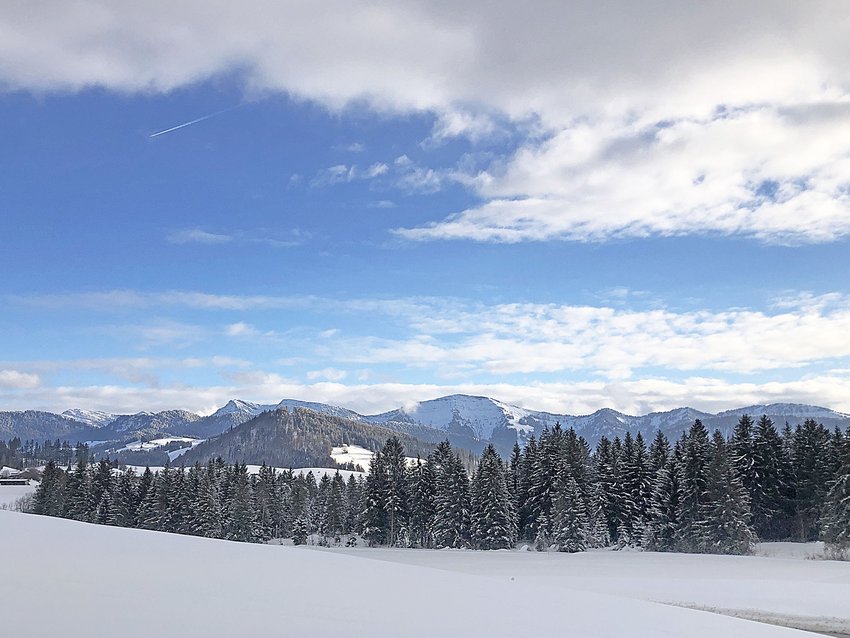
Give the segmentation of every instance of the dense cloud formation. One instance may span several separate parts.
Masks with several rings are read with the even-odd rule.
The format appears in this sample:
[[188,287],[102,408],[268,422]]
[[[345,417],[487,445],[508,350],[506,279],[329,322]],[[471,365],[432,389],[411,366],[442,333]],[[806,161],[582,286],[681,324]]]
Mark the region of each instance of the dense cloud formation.
[[850,233],[850,118],[850,19],[843,1],[684,4],[670,1],[541,3],[531,7],[514,3],[379,2],[361,3],[245,2],[90,2],[13,2],[0,16],[0,82],[10,89],[61,91],[96,86],[127,92],[167,91],[221,75],[237,75],[250,97],[278,91],[338,109],[354,104],[389,113],[429,111],[435,115],[434,139],[463,135],[481,141],[505,126],[521,132],[524,140],[515,152],[474,171],[461,168],[453,175],[481,198],[482,204],[418,228],[397,228],[398,235],[415,240],[454,239],[506,242],[551,239],[600,241],[610,237],[695,234],[743,235],[774,243],[824,242]]

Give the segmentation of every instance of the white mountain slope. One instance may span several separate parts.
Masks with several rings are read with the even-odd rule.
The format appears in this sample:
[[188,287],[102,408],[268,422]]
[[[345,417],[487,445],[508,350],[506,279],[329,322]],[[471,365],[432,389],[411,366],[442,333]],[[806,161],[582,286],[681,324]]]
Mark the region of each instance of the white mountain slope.
[[321,413],[360,421],[365,420],[363,416],[351,410],[336,406],[320,403],[303,401],[292,399],[284,399],[276,404],[259,404],[237,399],[233,399],[213,413],[213,417],[232,415],[243,416],[247,419],[258,415],[263,412],[283,408],[291,409],[300,408],[307,409]]
[[[113,634],[128,638],[148,638],[165,634],[185,638],[223,638],[233,636],[307,636],[314,638],[367,635],[374,638],[457,636],[517,637],[524,636],[579,636],[583,638],[713,638],[730,635],[739,638],[801,638],[810,634],[683,608],[571,589],[558,589],[508,575],[480,576],[371,559],[365,550],[362,557],[291,547],[245,544],[156,532],[93,525],[55,518],[0,512],[0,546],[7,549],[0,586],[4,635],[26,638],[49,636],[76,638]],[[488,560],[499,562],[511,553],[489,552]],[[401,550],[439,556],[455,553]]]
[[101,411],[78,409],[70,409],[62,412],[62,416],[66,417],[93,427],[104,427],[108,425],[117,418],[117,415]]
[[267,410],[274,409],[274,406],[258,404],[238,399],[233,399],[213,413],[213,417],[227,415],[244,415],[250,417],[255,416]]
[[378,424],[393,421],[416,423],[437,429],[471,433],[475,437],[482,440],[488,440],[492,438],[494,431],[500,428],[515,430],[518,434],[525,435],[534,431],[535,427],[546,424],[553,425],[560,417],[543,412],[534,411],[514,406],[486,397],[463,395],[451,395],[444,397],[420,402],[413,408],[402,408],[378,415],[364,417],[369,421]]
[[302,401],[291,399],[284,399],[275,406],[277,408],[286,408],[291,410],[297,408],[309,409],[326,415],[361,421],[365,420],[363,416],[351,410],[336,406],[320,403]]

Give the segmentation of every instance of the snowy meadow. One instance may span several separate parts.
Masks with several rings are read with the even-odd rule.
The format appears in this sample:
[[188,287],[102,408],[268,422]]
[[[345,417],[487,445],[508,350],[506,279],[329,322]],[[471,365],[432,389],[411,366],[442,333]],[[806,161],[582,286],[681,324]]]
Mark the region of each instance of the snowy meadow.
[[[0,512],[0,545],[16,550],[7,554],[0,592],[6,610],[3,633],[27,638],[58,634],[73,638],[92,635],[92,623],[127,638],[146,637],[163,631],[191,638],[239,635],[313,636],[368,635],[377,636],[578,636],[592,638],[713,637],[775,638],[817,635],[726,614],[754,617],[842,635],[850,624],[850,563],[750,557],[693,556],[631,552],[593,552],[572,555],[515,551],[481,552],[453,550],[352,549],[334,550],[238,543],[150,531],[117,528],[19,513]],[[724,613],[711,613],[697,609],[717,609]]]

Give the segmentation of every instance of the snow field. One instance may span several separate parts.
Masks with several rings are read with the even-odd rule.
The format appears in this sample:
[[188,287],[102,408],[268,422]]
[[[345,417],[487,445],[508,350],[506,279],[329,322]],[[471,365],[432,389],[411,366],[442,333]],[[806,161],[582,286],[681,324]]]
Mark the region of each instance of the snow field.
[[380,548],[322,550],[369,556],[381,560],[501,579],[512,578],[518,586],[540,587],[567,592],[584,591],[701,609],[841,635],[850,635],[850,562],[800,559],[808,555],[797,544],[814,553],[818,544],[766,543],[760,546],[762,552],[788,556],[797,551],[798,558],[749,557],[599,550],[573,554],[526,552],[496,552],[407,550]]
[[127,451],[152,451],[176,441],[177,442],[184,442],[188,445],[179,449],[168,452],[169,461],[173,461],[181,456],[194,447],[206,440],[189,437],[166,437],[144,442],[138,440],[130,443],[119,449],[115,450],[116,453]]
[[[332,446],[331,456],[334,461],[341,464],[352,462],[356,465],[360,465],[364,470],[364,472],[368,472],[374,453],[367,449],[354,445]],[[414,465],[417,460],[415,457],[405,457],[406,462],[410,466]]]
[[18,499],[34,493],[38,484],[36,481],[29,481],[29,485],[21,486],[0,486],[0,509],[6,509],[11,508]]
[[[366,550],[356,556],[293,547],[243,544],[139,530],[97,526],[55,518],[0,512],[0,546],[16,548],[7,554],[4,578],[0,578],[0,600],[12,613],[4,614],[3,633],[23,638],[60,634],[69,638],[87,638],[100,630],[127,638],[145,638],[166,633],[187,638],[251,635],[333,637],[359,634],[364,616],[368,618],[368,634],[375,638],[454,636],[573,636],[583,638],[788,638],[812,634],[688,609],[548,585],[545,579],[536,583],[521,573],[515,580],[494,571],[483,576],[383,560]],[[420,561],[455,557],[465,563],[468,552],[406,551]],[[500,565],[503,557],[534,558],[514,552],[481,553],[489,564]],[[144,560],[127,562],[127,556],[141,556]],[[548,555],[529,563],[536,566]],[[527,601],[519,609],[514,601]]]

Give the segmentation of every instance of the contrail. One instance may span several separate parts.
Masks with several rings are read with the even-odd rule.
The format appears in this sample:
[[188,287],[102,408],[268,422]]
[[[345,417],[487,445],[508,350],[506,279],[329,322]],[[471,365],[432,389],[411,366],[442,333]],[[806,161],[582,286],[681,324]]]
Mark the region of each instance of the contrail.
[[166,134],[209,119],[243,106],[243,104],[238,104],[238,105],[230,107],[198,118],[178,125],[149,135],[149,139]]

